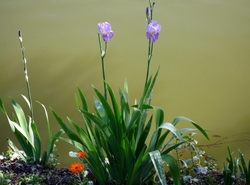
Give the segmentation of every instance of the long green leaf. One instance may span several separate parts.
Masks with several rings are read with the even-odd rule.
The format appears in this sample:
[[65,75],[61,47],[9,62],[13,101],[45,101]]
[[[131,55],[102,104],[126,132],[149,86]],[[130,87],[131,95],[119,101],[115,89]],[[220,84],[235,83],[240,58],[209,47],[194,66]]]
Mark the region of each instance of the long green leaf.
[[44,111],[47,124],[47,128],[49,137],[49,140],[52,136],[52,133],[50,128],[50,124],[47,111],[46,107],[43,105],[45,104],[43,104],[38,101],[37,102],[43,107]]
[[20,105],[13,99],[12,100],[12,104],[18,119],[20,126],[20,127],[27,137],[30,142],[31,140],[31,139],[29,135],[28,128],[28,126],[25,115]]
[[[103,134],[104,132],[107,138],[112,137],[113,133],[112,134],[113,130],[111,130],[109,126],[102,120],[91,113],[84,110],[80,110],[81,113],[89,119],[93,121],[95,124],[96,125],[101,129],[103,129]],[[116,138],[111,138],[114,139]]]
[[175,185],[181,185],[180,180],[180,168],[179,170],[178,164],[175,158],[172,156],[168,154],[162,154],[161,156],[163,161],[165,161],[169,167],[170,169],[171,174]]
[[164,150],[163,150],[162,154],[167,154],[171,152],[171,151],[175,149],[182,144],[186,142],[180,142],[176,144]]
[[181,120],[184,120],[192,123],[208,140],[210,140],[206,132],[205,133],[205,129],[204,131],[200,126],[190,119],[186,117],[183,116],[179,116],[177,117],[173,120],[172,124],[175,125]]
[[27,141],[27,139],[23,136],[22,132],[21,134],[18,130],[15,130],[14,134],[18,142],[25,153],[27,157],[28,156],[31,159],[33,159],[33,154],[34,148],[31,144],[31,143]]
[[170,131],[182,142],[184,141],[184,140],[180,134],[180,133],[176,128],[175,126],[174,128],[174,125],[170,123],[163,123],[162,125],[157,128],[158,129],[162,129],[162,128],[166,129]]
[[135,179],[138,178],[138,173],[141,166],[142,160],[144,156],[144,152],[141,152],[139,156],[137,158],[134,165],[133,169],[129,169],[127,170],[132,170],[131,176],[130,179],[128,179],[127,185],[131,185],[134,184]]
[[130,122],[126,130],[126,135],[130,135],[132,129],[135,129],[133,128],[137,127],[137,125],[138,119],[139,121],[141,116],[141,112],[138,108],[134,108],[134,110],[132,116],[130,120]]
[[114,115],[116,116],[116,120],[119,122],[120,117],[121,119],[121,114],[119,108],[118,109],[118,104],[112,89],[109,85],[110,84],[106,83],[107,87],[107,89],[109,93],[113,107]]
[[240,157],[241,165],[243,169],[245,178],[246,180],[246,184],[249,185],[250,183],[250,159],[249,161],[248,168],[247,166],[244,159],[243,155],[240,150],[238,150]]
[[0,99],[0,107],[2,112],[6,115],[6,111],[4,105],[4,104],[1,98]]
[[41,140],[38,130],[36,126],[36,124],[31,124],[32,129],[34,134],[34,144],[35,148],[34,152],[35,154],[34,158],[36,159],[33,159],[37,162],[41,161],[40,160],[41,150]]
[[[81,90],[79,89],[81,88],[78,88],[78,92],[81,100],[82,107],[81,108],[79,104],[78,107],[79,110],[80,108],[84,110],[88,111],[88,106],[85,98]],[[76,98],[78,101],[77,97]]]
[[126,92],[124,92],[121,90],[119,90],[120,97],[121,111],[122,116],[121,114],[124,124],[125,128],[124,128],[127,132],[127,128],[128,129],[131,118],[130,111],[130,107],[128,101],[128,94],[127,96]]
[[110,127],[109,125],[108,125],[102,120],[91,113],[83,110],[79,110],[84,114],[84,116],[88,117],[88,119],[92,120],[93,123],[97,126],[98,126],[98,129],[102,130],[102,133],[105,134],[105,137],[107,141],[108,141],[110,145],[110,149],[115,157],[120,158],[119,150],[119,146],[116,140],[116,136],[114,135],[113,131]]
[[101,102],[96,98],[94,98],[95,108],[97,114],[106,124],[108,120],[108,119],[106,115],[105,109],[104,108]]
[[151,126],[152,122],[152,115],[148,122],[144,130],[143,129],[143,133],[142,133],[140,138],[136,146],[136,156],[138,156],[138,154],[141,150],[142,152],[143,147],[145,147],[146,140],[150,131]]
[[74,146],[81,151],[84,151],[85,147],[84,149],[83,144],[68,138],[61,137],[59,138],[66,142]]
[[54,144],[64,132],[63,129],[60,129],[55,135],[50,137],[48,148],[48,158],[49,158],[51,153],[53,152]]
[[99,99],[103,106],[106,113],[108,119],[107,123],[114,134],[115,134],[116,138],[121,137],[119,136],[118,135],[118,131],[117,126],[118,128],[117,121],[118,121],[109,104],[103,95],[95,88],[94,89],[94,90]]
[[78,133],[82,140],[83,141],[84,141],[82,145],[88,149],[90,151],[96,151],[97,146],[98,147],[96,142],[92,140],[90,140],[90,139],[83,129],[81,128],[69,118],[68,117],[68,121],[71,123]]
[[[92,142],[95,143],[95,138],[93,129],[92,125],[91,120],[82,114],[85,124],[85,127],[87,131],[89,137]],[[76,95],[76,103],[79,111],[81,112],[80,109],[85,110],[83,111],[89,112],[87,103],[85,98],[81,90],[78,87],[78,91],[80,98],[82,106],[81,107],[78,99]]]
[[155,168],[158,174],[159,178],[160,181],[162,185],[167,185],[165,173],[164,169],[161,155],[159,151],[157,150],[155,151],[149,152],[150,157]]
[[71,127],[68,127],[66,123],[57,115],[53,109],[51,109],[51,110],[57,121],[60,125],[64,131],[70,139],[79,143],[82,143],[81,139],[69,128]]
[[30,142],[30,137],[26,135],[25,131],[15,122],[10,120],[8,116],[6,115],[10,125],[14,128],[13,132],[16,133],[18,131],[19,134],[17,135],[16,136],[18,140],[20,141],[18,138],[20,137],[20,133],[27,141],[23,141],[26,143],[28,142],[33,148],[35,148],[34,145],[34,144],[31,140]]

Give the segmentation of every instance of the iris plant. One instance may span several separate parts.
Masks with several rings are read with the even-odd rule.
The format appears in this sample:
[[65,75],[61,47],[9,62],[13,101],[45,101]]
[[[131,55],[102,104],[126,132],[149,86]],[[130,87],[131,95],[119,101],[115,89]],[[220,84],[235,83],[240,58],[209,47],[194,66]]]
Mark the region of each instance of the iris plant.
[[[186,117],[180,116],[175,118],[172,123],[164,123],[164,112],[161,108],[151,105],[152,91],[158,75],[158,71],[148,79],[149,66],[153,51],[153,44],[158,38],[161,27],[156,21],[152,20],[152,15],[155,4],[149,1],[150,7],[146,9],[146,16],[148,21],[146,37],[149,39],[147,75],[144,89],[138,103],[131,106],[129,103],[129,95],[127,82],[125,81],[123,89],[119,89],[119,99],[116,98],[112,89],[105,80],[104,61],[107,51],[107,43],[114,35],[110,24],[106,22],[98,23],[98,34],[102,66],[104,85],[104,96],[98,89],[94,88],[96,98],[94,98],[95,112],[93,113],[89,110],[87,102],[81,90],[78,88],[79,98],[76,97],[77,108],[82,115],[84,120],[83,128],[68,117],[68,120],[72,127],[68,126],[52,109],[52,113],[69,138],[61,138],[65,141],[75,146],[79,150],[88,153],[82,160],[86,165],[95,177],[99,184],[115,184],[134,185],[147,183],[152,180],[155,174],[154,167],[159,175],[164,185],[165,174],[162,164],[162,160],[168,163],[172,173],[175,184],[180,184],[179,171],[176,160],[168,153],[186,141],[181,135],[194,129],[185,128],[182,130],[177,130],[175,126],[180,120],[185,120],[192,123],[207,138],[206,132],[194,122]],[[171,132],[173,136],[165,146],[165,140]],[[169,145],[176,137],[180,142],[173,145]],[[150,136],[151,125],[155,126],[156,130]],[[149,109],[153,110],[155,114],[148,117]],[[106,45],[103,50],[101,38]],[[110,101],[107,100],[107,94],[109,95]],[[70,156],[77,156],[71,152]],[[162,132],[165,128],[166,132]],[[146,141],[150,141],[148,145]]]
[[56,141],[64,131],[61,128],[56,134],[52,136],[47,111],[44,105],[40,103],[44,110],[46,118],[48,130],[49,140],[48,146],[48,150],[43,152],[41,156],[42,145],[41,138],[36,124],[34,120],[32,101],[30,87],[28,77],[27,65],[27,61],[25,57],[25,48],[23,47],[23,43],[22,32],[18,30],[18,36],[20,44],[22,56],[22,60],[24,65],[24,71],[25,79],[27,87],[28,94],[28,98],[22,94],[22,96],[28,105],[30,112],[29,119],[27,122],[26,116],[21,106],[12,98],[12,104],[16,114],[13,114],[13,120],[11,120],[7,113],[7,112],[1,99],[0,100],[0,108],[6,116],[12,130],[15,135],[17,140],[23,151],[19,150],[15,144],[8,137],[7,141],[12,150],[19,155],[20,158],[25,161],[30,163],[37,162],[41,162],[45,164],[49,162],[54,162],[53,153]]

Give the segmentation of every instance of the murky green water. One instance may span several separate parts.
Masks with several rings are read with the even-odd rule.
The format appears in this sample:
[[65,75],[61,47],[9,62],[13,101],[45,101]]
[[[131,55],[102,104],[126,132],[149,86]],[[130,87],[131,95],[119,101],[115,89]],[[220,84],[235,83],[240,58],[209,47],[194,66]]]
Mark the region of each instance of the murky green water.
[[[86,96],[91,107],[94,94],[91,84],[102,90],[102,78],[97,35],[97,22],[107,21],[111,23],[116,36],[110,41],[106,64],[107,80],[117,93],[126,78],[129,84],[131,103],[140,96],[144,84],[147,56],[147,40],[145,36],[145,8],[148,4],[147,0],[141,1],[124,0],[116,1],[109,0],[103,1],[94,0],[76,1],[19,1],[1,1],[0,12],[0,66],[0,95],[8,111],[12,111],[9,97],[16,99],[21,105],[26,106],[20,95],[27,94],[24,79],[20,48],[17,35],[17,30],[22,30],[33,99],[42,102],[47,108],[51,107],[66,120],[66,116],[83,125],[81,116],[76,109],[74,96],[79,86]],[[217,147],[203,148],[207,153],[212,155],[218,160],[218,164],[222,165],[227,155],[227,146],[231,146],[231,150],[236,152],[239,147],[246,157],[250,156],[250,146],[242,142],[230,142],[236,140],[249,139],[250,127],[250,86],[250,62],[250,2],[246,0],[212,0],[208,1],[200,0],[183,0],[177,1],[156,0],[156,8],[153,16],[162,26],[162,31],[159,39],[154,46],[154,55],[152,61],[151,73],[155,72],[160,64],[160,73],[154,92],[152,104],[163,108],[165,112],[165,121],[171,122],[175,116],[182,115],[191,118],[207,130],[209,135],[220,135],[221,138],[211,138],[212,143],[228,136],[230,137],[222,142],[229,142]],[[0,147],[0,152],[6,152],[7,146],[6,137],[14,138],[7,121],[1,112]],[[35,102],[35,116],[46,147],[47,134],[43,109]],[[68,157],[68,151],[74,149],[61,140],[58,144],[59,161],[63,164],[67,164],[71,161]],[[53,131],[57,131],[59,127],[53,116],[50,114]],[[197,137],[200,144],[210,144],[203,137]],[[178,127],[190,127],[189,123],[183,122]]]

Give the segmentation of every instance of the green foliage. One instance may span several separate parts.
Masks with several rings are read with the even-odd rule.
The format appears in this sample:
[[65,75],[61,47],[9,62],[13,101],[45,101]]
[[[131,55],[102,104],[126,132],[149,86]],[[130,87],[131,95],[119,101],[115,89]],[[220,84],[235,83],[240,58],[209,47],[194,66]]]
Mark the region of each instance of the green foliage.
[[[44,106],[45,105],[40,104],[43,106],[45,113],[47,121],[49,136],[49,138],[48,151],[44,151],[42,155],[41,154],[41,139],[37,127],[35,123],[31,121],[30,117],[28,122],[23,111],[23,110],[19,104],[13,99],[12,100],[12,105],[14,109],[15,113],[14,115],[13,113],[13,120],[11,120],[7,113],[3,103],[1,99],[0,100],[0,107],[2,111],[6,116],[12,130],[15,135],[17,140],[22,148],[23,152],[21,152],[15,144],[8,138],[7,141],[9,145],[15,153],[17,153],[21,159],[27,162],[41,162],[45,164],[47,163],[53,151],[55,141],[59,138],[63,131],[62,129],[59,131],[53,136],[51,134],[47,112]],[[29,107],[29,105],[30,105],[28,100],[24,95],[23,97],[26,101]]]
[[157,151],[149,152],[150,156],[157,173],[159,173],[158,174],[161,184],[165,185],[166,184],[167,184],[166,180],[165,169],[164,171],[163,161],[167,163],[170,169],[174,183],[174,184],[179,185],[180,185],[180,170],[178,166],[177,161],[171,155],[167,154],[162,154],[162,156],[158,150]]
[[162,157],[159,151],[152,151],[154,152],[149,152],[149,154],[153,163],[154,167],[155,168],[160,180],[161,184],[166,184],[166,178],[164,169],[163,164]]
[[236,161],[233,160],[232,155],[229,148],[228,147],[229,158],[227,158],[228,165],[226,167],[225,165],[223,171],[224,183],[228,185],[232,185],[233,183],[233,177],[232,179],[233,174],[236,174],[237,172],[237,168]]
[[[229,146],[228,148],[229,158],[227,158],[227,162],[228,162],[227,166],[224,166],[223,173],[224,179],[224,183],[229,185],[233,184],[235,178],[238,177],[245,181],[246,185],[250,185],[250,159],[247,167],[247,163],[246,165],[243,155],[240,150],[238,150],[239,154],[239,156],[237,159],[233,159],[232,154],[230,151]],[[239,171],[237,170],[240,170],[240,174],[239,176]]]
[[162,160],[166,162],[168,165],[168,166],[170,169],[174,184],[176,185],[180,185],[180,170],[178,166],[178,164],[174,157],[168,154],[162,154]]
[[47,111],[44,105],[40,103],[44,110],[46,118],[48,130],[49,137],[48,150],[43,152],[41,156],[41,138],[36,124],[34,120],[33,108],[31,94],[27,68],[27,64],[24,51],[26,50],[23,46],[23,40],[21,31],[18,31],[18,35],[22,54],[22,59],[24,66],[24,72],[25,78],[28,94],[28,99],[26,96],[22,95],[27,104],[30,111],[30,116],[27,122],[25,114],[21,106],[13,99],[11,99],[12,105],[14,109],[15,113],[13,116],[13,120],[11,120],[7,113],[7,112],[1,99],[0,100],[0,107],[2,111],[5,115],[13,132],[23,151],[19,150],[17,146],[7,137],[7,142],[14,152],[18,154],[21,159],[27,162],[40,162],[44,164],[48,162],[50,158],[54,148],[54,144],[63,132],[61,128],[53,137],[51,133],[49,120],[48,116]]
[[46,179],[46,177],[45,176],[41,176],[38,174],[26,174],[25,176],[21,177],[19,181],[21,185],[22,184],[26,184],[39,185],[45,181]]
[[[87,166],[98,180],[100,184],[114,183],[119,184],[141,184],[148,181],[153,177],[154,171],[154,167],[149,156],[149,152],[158,151],[162,154],[163,160],[167,162],[171,167],[171,171],[178,171],[174,157],[169,159],[168,153],[176,147],[180,145],[180,143],[168,148],[163,147],[164,142],[169,133],[173,134],[171,140],[177,137],[182,144],[186,140],[180,135],[193,129],[188,128],[178,131],[175,126],[180,120],[189,121],[207,137],[206,132],[194,122],[186,117],[180,116],[174,119],[173,123],[164,123],[164,113],[162,109],[150,105],[152,92],[158,73],[152,78],[150,78],[138,104],[134,105],[131,112],[128,100],[128,87],[125,81],[124,90],[119,90],[120,100],[120,108],[110,86],[106,83],[111,104],[109,103],[103,95],[94,87],[97,98],[94,99],[95,105],[95,114],[89,111],[85,98],[79,88],[78,90],[80,99],[76,97],[76,103],[80,112],[82,113],[85,123],[82,128],[72,121],[69,117],[68,121],[75,130],[74,132],[52,109],[53,114],[69,138],[62,138],[80,150],[88,153],[84,159]],[[147,117],[149,109],[153,109],[155,113],[155,124],[157,128],[151,138],[149,138],[149,133],[153,120],[153,116]],[[147,144],[146,139],[150,139],[149,146]],[[166,129],[166,132],[162,133],[162,129]],[[178,174],[174,174],[176,177],[178,180]]]
[[248,166],[247,165],[244,159],[243,155],[239,149],[239,158],[238,158],[240,163],[242,163],[240,164],[242,165],[238,164],[240,171],[241,176],[244,180],[245,178],[245,183],[248,185],[250,185],[250,161],[249,159]]
[[102,94],[98,90],[94,88],[96,94],[99,99],[95,99],[95,105],[96,115],[92,114],[89,110],[85,99],[80,89],[78,88],[80,99],[76,98],[77,105],[79,110],[82,114],[85,121],[85,128],[81,128],[71,120],[67,118],[76,131],[76,133],[70,129],[56,113],[52,111],[61,126],[69,138],[70,139],[64,138],[68,142],[75,145],[78,149],[87,152],[87,156],[85,157],[85,161],[92,172],[101,184],[106,184],[110,182],[121,184],[139,184],[147,181],[150,176],[152,176],[152,165],[147,150],[146,141],[152,122],[152,117],[146,122],[145,111],[147,111],[149,106],[146,106],[145,102],[150,98],[152,89],[156,79],[157,75],[152,79],[150,79],[146,89],[144,92],[139,104],[134,107],[132,113],[130,110],[130,106],[128,103],[128,90],[127,83],[125,83],[124,90],[119,90],[120,98],[120,108],[118,107],[118,103],[110,86],[107,83],[107,88],[111,101],[111,106]]
[[13,174],[11,173],[3,173],[1,170],[0,172],[0,185],[5,185],[11,183],[11,180],[10,179]]
[[[98,33],[104,86],[104,95],[94,87],[96,97],[94,98],[95,110],[93,114],[89,109],[82,91],[78,88],[79,98],[76,95],[76,102],[78,109],[82,115],[84,120],[84,125],[80,126],[68,117],[70,126],[66,124],[60,116],[53,110],[51,110],[60,125],[68,137],[62,139],[75,146],[78,150],[87,152],[84,162],[96,178],[100,184],[120,184],[133,185],[142,184],[151,180],[155,174],[154,166],[161,180],[161,183],[165,184],[163,179],[164,171],[161,163],[163,161],[167,162],[173,175],[174,181],[178,184],[180,180],[178,171],[178,166],[176,160],[168,154],[174,149],[187,141],[180,135],[195,129],[186,128],[182,130],[177,130],[176,125],[180,120],[191,122],[193,126],[197,129],[208,139],[207,133],[201,127],[191,120],[185,117],[181,116],[176,117],[172,123],[164,123],[164,112],[160,107],[151,106],[152,93],[158,74],[159,69],[154,76],[149,77],[150,64],[153,53],[153,45],[155,41],[149,39],[146,77],[144,89],[139,102],[132,106],[129,103],[129,95],[127,82],[125,82],[123,90],[119,89],[119,99],[116,98],[112,89],[106,81],[104,66],[104,58],[107,52],[107,41],[105,41],[105,46],[103,50],[101,42],[100,35]],[[146,16],[148,25],[152,20],[153,10],[155,4],[149,0],[149,8],[146,9]],[[174,139],[178,139],[179,142],[169,147],[166,146]],[[151,137],[149,133],[153,124],[156,129]],[[154,113],[154,117],[147,115],[151,109]],[[164,145],[169,134],[171,134],[170,139],[166,145]]]

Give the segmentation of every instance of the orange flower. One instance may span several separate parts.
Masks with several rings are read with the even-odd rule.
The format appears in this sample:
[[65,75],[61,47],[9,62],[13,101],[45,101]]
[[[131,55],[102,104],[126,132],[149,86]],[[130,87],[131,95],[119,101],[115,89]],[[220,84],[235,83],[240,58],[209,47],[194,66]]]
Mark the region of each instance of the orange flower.
[[77,156],[80,158],[84,158],[86,156],[86,152],[78,152]]
[[83,164],[79,162],[74,162],[76,163],[72,163],[69,168],[69,170],[73,173],[79,173],[83,171],[84,169],[84,165]]

